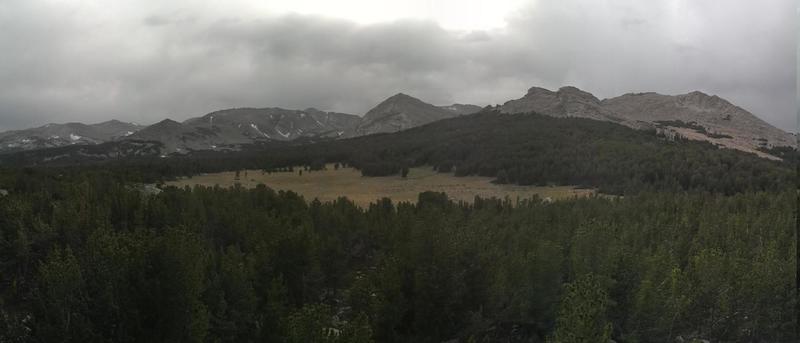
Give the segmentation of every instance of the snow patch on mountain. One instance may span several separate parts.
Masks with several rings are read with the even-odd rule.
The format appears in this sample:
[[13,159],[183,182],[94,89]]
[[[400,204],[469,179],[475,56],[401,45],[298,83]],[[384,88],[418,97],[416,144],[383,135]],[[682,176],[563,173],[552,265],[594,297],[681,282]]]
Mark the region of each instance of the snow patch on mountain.
[[292,133],[285,133],[280,130],[280,128],[276,127],[275,128],[276,132],[285,138],[289,138],[291,134]]
[[258,133],[265,137],[269,138],[270,136],[263,132],[258,128],[258,126],[253,123],[250,123],[251,128],[255,129]]

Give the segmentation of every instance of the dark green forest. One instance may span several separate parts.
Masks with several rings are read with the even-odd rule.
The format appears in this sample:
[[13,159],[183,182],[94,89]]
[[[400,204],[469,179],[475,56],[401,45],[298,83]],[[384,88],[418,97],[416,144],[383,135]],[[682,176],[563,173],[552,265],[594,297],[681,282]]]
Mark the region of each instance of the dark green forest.
[[[454,172],[458,176],[477,175],[497,178],[497,182],[527,185],[575,185],[597,188],[603,193],[620,195],[659,190],[674,191],[706,191],[728,195],[751,191],[780,191],[793,182],[796,151],[790,148],[765,150],[783,158],[783,163],[760,158],[755,155],[728,149],[720,149],[706,142],[667,139],[654,131],[636,130],[612,123],[581,118],[557,118],[535,114],[500,114],[490,111],[440,121],[392,134],[378,134],[350,139],[319,142],[315,144],[274,142],[255,146],[245,146],[239,152],[221,152],[199,151],[166,159],[155,157],[122,158],[100,161],[64,159],[70,165],[101,165],[129,179],[153,180],[183,175],[239,169],[276,169],[288,166],[343,162],[360,169],[367,177],[397,174],[405,167],[430,165],[443,172]],[[43,160],[42,150],[0,156],[0,166],[28,166]],[[67,155],[72,146],[55,150],[52,155]],[[105,148],[95,145],[90,152],[97,153]],[[119,149],[115,142],[105,149]]]
[[[671,141],[652,133],[584,119],[560,119],[531,115],[492,115],[483,114],[438,122],[399,133],[306,145],[278,144],[237,153],[83,163],[79,165],[0,168],[0,216],[0,342],[444,342],[673,342],[695,338],[721,342],[796,342],[796,173],[791,161],[775,162],[697,142]],[[364,210],[344,198],[327,204],[269,188],[164,188],[158,193],[141,186],[193,173],[246,168],[273,170],[292,165],[318,165],[324,162],[343,162],[360,168],[366,175],[396,173],[408,166],[433,165],[442,172],[493,176],[500,182],[527,184],[571,184],[598,188],[607,195],[547,203],[538,199],[477,199],[472,203],[454,203],[441,193],[421,193],[416,204],[380,199]]]
[[154,196],[96,173],[55,181],[34,173],[25,177],[9,195],[0,199],[1,239],[0,300],[2,341],[114,341],[435,342],[458,338],[468,341],[596,342],[609,337],[621,342],[672,342],[678,336],[696,336],[726,342],[791,342],[795,328],[795,286],[794,191],[732,195],[648,193],[619,199],[595,198],[546,203],[537,200],[477,199],[473,205],[453,203],[442,194],[422,193],[417,205],[380,200],[365,210],[344,199],[331,203],[307,202],[292,192],[275,192],[264,186],[253,190],[209,188],[179,189],[171,187]]

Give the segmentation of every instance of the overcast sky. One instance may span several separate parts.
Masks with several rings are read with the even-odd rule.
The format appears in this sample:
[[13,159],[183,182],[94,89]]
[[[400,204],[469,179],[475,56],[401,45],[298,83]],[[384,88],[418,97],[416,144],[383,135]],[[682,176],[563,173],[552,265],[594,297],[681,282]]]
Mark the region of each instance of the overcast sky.
[[114,118],[148,124],[167,117],[180,120],[229,107],[280,107],[298,109],[312,107],[361,115],[388,96],[401,91],[433,104],[470,103],[479,105],[498,104],[522,96],[531,85],[553,89],[573,84],[604,99],[630,92],[654,91],[668,95],[698,90],[721,96],[785,130],[796,131],[796,8],[793,0],[660,0],[552,0],[548,1],[404,0],[182,1],[151,0],[77,1],[0,0],[0,131],[68,121],[97,122]]

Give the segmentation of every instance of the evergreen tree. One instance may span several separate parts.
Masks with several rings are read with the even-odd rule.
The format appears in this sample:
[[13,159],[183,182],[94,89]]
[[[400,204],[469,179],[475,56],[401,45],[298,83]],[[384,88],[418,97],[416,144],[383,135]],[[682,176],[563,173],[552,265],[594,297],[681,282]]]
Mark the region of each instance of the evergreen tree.
[[610,342],[612,327],[607,318],[608,296],[597,278],[592,274],[586,274],[566,286],[565,294],[562,300],[556,321],[556,328],[550,341],[560,343],[605,342]]

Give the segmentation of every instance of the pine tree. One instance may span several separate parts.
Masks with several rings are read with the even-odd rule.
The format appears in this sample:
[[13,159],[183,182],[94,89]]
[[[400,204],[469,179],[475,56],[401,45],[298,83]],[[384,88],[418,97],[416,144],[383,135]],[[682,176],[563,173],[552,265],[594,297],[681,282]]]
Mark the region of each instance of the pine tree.
[[609,341],[611,337],[612,325],[607,321],[606,313],[609,300],[608,295],[601,285],[597,277],[592,274],[586,274],[566,286],[566,292],[561,302],[561,306],[556,321],[556,329],[550,341],[554,343],[576,343],[593,342],[604,343]]

